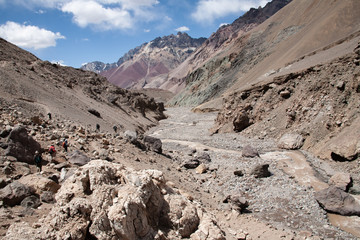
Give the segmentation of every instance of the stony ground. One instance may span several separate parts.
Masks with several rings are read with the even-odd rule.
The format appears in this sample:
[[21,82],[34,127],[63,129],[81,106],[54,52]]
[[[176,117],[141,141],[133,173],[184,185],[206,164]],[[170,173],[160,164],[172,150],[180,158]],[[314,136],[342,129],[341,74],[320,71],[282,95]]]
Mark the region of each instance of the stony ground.
[[[3,108],[2,117],[3,126],[19,123],[26,125],[30,133],[41,145],[45,150],[51,144],[55,144],[59,150],[55,160],[61,164],[68,161],[70,155],[62,151],[59,141],[66,135],[70,141],[69,153],[81,148],[90,159],[105,159],[123,164],[136,170],[149,169],[158,169],[164,173],[168,185],[178,188],[182,194],[195,202],[199,202],[207,212],[215,216],[217,223],[226,234],[226,239],[354,239],[359,235],[359,217],[341,217],[337,215],[328,216],[324,210],[320,208],[314,197],[314,189],[326,185],[327,177],[339,167],[320,160],[303,151],[283,151],[277,148],[276,139],[252,139],[233,133],[211,135],[209,130],[213,125],[217,113],[207,113],[199,114],[191,112],[189,108],[170,108],[165,112],[168,117],[145,134],[162,139],[163,145],[163,155],[150,151],[143,151],[128,142],[122,133],[85,131],[79,124],[69,121],[46,121],[45,127],[31,124],[15,106],[11,108]],[[43,204],[36,209],[26,209],[21,206],[10,208],[0,208],[0,235],[4,236],[8,227],[12,224],[20,222],[33,223],[50,211],[52,204]],[[209,155],[211,161],[205,163],[207,171],[201,174],[195,170],[183,167],[184,162],[205,154]],[[249,202],[249,207],[241,213],[230,203],[223,203],[228,196],[242,196]],[[272,175],[266,178],[255,178],[251,173],[252,169],[259,164],[269,164],[269,169]],[[52,162],[43,167],[42,176],[49,177],[59,173]],[[258,151],[259,156],[251,158],[242,156],[245,145],[249,145]],[[0,177],[6,181],[21,178],[24,173],[15,172],[10,176],[1,171]],[[21,166],[7,157],[1,157],[1,164],[5,168],[8,163],[16,169]],[[353,231],[352,235],[332,225],[329,221],[329,217],[340,226],[346,223],[347,231]],[[29,164],[29,173],[36,173],[36,167]],[[243,176],[234,175],[235,171],[243,172]],[[45,161],[50,157],[44,154]],[[69,170],[74,167],[70,163]]]
[[[186,160],[205,152],[210,155],[211,161],[208,165],[209,170],[205,173],[199,174],[192,170],[181,168],[171,173],[173,178],[180,172],[183,183],[182,187],[192,195],[194,199],[201,201],[207,207],[217,212],[219,223],[224,229],[230,229],[228,236],[232,236],[231,232],[241,229],[240,232],[249,233],[248,238],[273,239],[290,239],[294,237],[314,239],[356,239],[356,237],[347,233],[332,225],[329,221],[326,213],[315,200],[314,193],[314,188],[322,188],[325,184],[326,174],[336,171],[331,164],[319,164],[320,160],[303,151],[286,152],[277,148],[276,139],[250,139],[235,133],[219,134],[211,135],[209,131],[217,113],[205,113],[201,114],[193,113],[187,108],[171,108],[166,111],[169,118],[161,121],[159,126],[152,128],[149,132],[152,136],[162,139],[164,151],[168,153],[181,164]],[[229,195],[233,196],[238,195],[245,197],[249,203],[248,211],[240,215],[231,209],[231,205],[222,202]],[[273,174],[267,178],[256,178],[249,173],[257,164],[270,164],[269,170]],[[252,158],[242,157],[242,150],[248,144],[258,151],[260,156]],[[240,170],[245,174],[241,177],[234,175],[234,170]],[[299,167],[301,171],[291,171]],[[317,166],[315,171],[311,166]]]

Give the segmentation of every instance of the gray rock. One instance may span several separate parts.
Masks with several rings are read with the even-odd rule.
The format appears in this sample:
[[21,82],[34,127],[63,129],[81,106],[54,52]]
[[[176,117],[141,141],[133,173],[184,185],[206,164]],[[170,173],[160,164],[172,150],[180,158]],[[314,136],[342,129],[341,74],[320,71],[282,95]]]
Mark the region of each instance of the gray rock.
[[3,201],[4,205],[10,206],[14,206],[21,203],[22,200],[27,197],[31,195],[35,192],[35,190],[17,181],[14,181],[2,189],[0,191],[0,201]]
[[54,193],[50,191],[45,191],[41,194],[40,198],[41,202],[49,203],[53,203],[55,202]]
[[4,180],[6,179],[0,178],[0,189],[5,187],[7,184],[8,183]]
[[59,171],[61,171],[62,168],[66,168],[70,166],[71,165],[67,162],[63,162],[63,163],[56,164],[53,168]]
[[195,155],[195,160],[199,161],[201,163],[209,163],[211,162],[211,158],[209,154],[205,152],[201,152],[203,153],[199,153]]
[[162,143],[160,139],[153,137],[149,136],[145,136],[144,139],[144,143],[147,149],[161,154],[162,152]]
[[78,150],[76,150],[69,155],[69,159],[68,161],[72,164],[79,166],[82,166],[90,162],[90,158],[80,151]]
[[286,99],[290,97],[291,96],[291,92],[288,90],[284,90],[279,93],[281,97]]
[[126,130],[124,133],[124,138],[130,141],[131,142],[137,140],[137,133],[134,131]]
[[240,170],[235,170],[234,173],[234,175],[238,176],[242,176],[245,174]]
[[40,199],[33,195],[27,197],[22,200],[20,205],[25,208],[36,208],[40,206],[41,204]]
[[228,195],[223,201],[223,203],[231,203],[233,209],[239,211],[239,212],[243,212],[249,205],[248,201],[245,198],[241,196],[235,195],[236,196]]
[[248,157],[252,158],[254,157],[258,157],[259,155],[258,151],[256,149],[249,145],[246,145],[242,150],[242,156],[244,157]]
[[33,163],[33,158],[36,150],[37,151],[41,152],[41,145],[30,136],[29,136],[25,127],[23,126],[18,125],[11,131],[9,135],[7,140],[8,146],[5,152],[5,155],[14,157],[19,161],[29,163]]
[[256,179],[257,178],[262,178],[269,177],[271,176],[271,172],[268,170],[269,166],[269,164],[261,164],[256,166],[255,166],[253,170],[251,171],[251,175],[254,175]]
[[196,159],[191,159],[193,160],[186,161],[183,165],[185,168],[190,169],[194,169],[200,165],[200,161],[199,161]]
[[353,196],[334,186],[331,186],[328,188],[315,193],[315,197],[318,202],[322,208],[329,212],[338,214],[346,216],[354,216],[352,215],[360,216],[360,205]]

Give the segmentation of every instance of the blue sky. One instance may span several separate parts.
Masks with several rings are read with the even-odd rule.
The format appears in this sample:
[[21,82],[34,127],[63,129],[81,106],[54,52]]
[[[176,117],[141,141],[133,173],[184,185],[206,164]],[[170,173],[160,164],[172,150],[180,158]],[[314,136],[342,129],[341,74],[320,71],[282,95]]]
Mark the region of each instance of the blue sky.
[[156,38],[176,33],[180,31],[188,33],[192,38],[209,37],[222,24],[231,23],[237,18],[252,7],[264,6],[269,0],[0,0],[0,37],[32,53],[41,59],[59,63],[78,68],[85,62],[101,61],[105,63],[112,63],[116,61],[131,49]]

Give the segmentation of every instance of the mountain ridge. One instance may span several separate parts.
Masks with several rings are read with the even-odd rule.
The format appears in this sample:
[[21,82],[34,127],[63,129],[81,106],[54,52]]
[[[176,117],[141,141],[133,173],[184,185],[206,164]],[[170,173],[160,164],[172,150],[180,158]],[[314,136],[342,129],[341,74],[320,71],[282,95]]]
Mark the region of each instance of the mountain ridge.
[[160,74],[166,74],[171,69],[176,67],[180,63],[186,59],[199,45],[205,41],[205,38],[199,38],[195,39],[190,37],[187,33],[178,32],[176,36],[172,34],[167,36],[158,37],[153,40],[130,50],[125,54],[115,63],[109,64],[105,64],[101,62],[93,62],[82,66],[81,69],[94,71],[106,77],[111,83],[124,88],[130,88],[141,89],[149,82],[151,82],[151,78]]

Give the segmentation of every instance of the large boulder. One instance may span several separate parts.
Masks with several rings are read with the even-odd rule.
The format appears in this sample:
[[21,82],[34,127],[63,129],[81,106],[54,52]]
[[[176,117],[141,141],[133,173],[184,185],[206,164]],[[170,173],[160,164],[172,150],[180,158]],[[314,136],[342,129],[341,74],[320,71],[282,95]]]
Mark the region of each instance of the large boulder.
[[239,132],[243,130],[249,126],[250,126],[250,120],[248,114],[245,112],[241,112],[236,115],[236,116],[233,120],[233,127],[234,131]]
[[23,184],[26,184],[31,187],[35,190],[38,195],[42,194],[42,192],[49,191],[53,192],[51,193],[56,193],[60,187],[60,185],[54,181],[48,178],[46,178],[41,175],[36,174],[32,174],[23,177],[20,179],[18,181]]
[[304,142],[304,138],[301,135],[293,133],[286,133],[288,134],[284,134],[280,139],[278,143],[278,147],[283,149],[294,150],[299,149],[303,146]]
[[88,163],[90,162],[90,158],[83,153],[79,150],[75,150],[69,155],[69,159],[68,161],[73,164],[79,166],[83,166]]
[[145,145],[148,150],[156,152],[161,154],[162,152],[162,143],[160,139],[153,137],[149,136],[145,136],[143,141]]
[[360,216],[360,205],[353,196],[334,186],[331,186],[328,188],[315,193],[315,197],[318,202],[322,208],[329,212],[338,214],[346,216],[351,216],[353,215]]
[[14,157],[19,161],[33,164],[33,160],[35,152],[36,151],[41,151],[41,145],[30,136],[29,136],[25,127],[20,125],[18,125],[13,128],[8,137],[7,141],[8,147],[6,148],[5,155]]
[[7,206],[14,206],[20,204],[22,200],[31,195],[35,192],[32,188],[17,181],[14,181],[2,189],[0,189],[0,201],[3,201],[3,204]]

